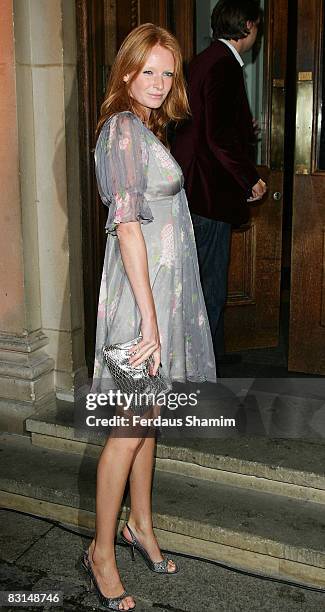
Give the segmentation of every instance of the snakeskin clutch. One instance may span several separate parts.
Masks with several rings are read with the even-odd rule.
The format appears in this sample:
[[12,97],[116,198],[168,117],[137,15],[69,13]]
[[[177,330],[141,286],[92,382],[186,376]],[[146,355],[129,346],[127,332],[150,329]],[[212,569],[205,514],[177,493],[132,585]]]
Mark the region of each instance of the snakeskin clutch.
[[[129,363],[130,354],[128,349],[137,344],[143,339],[141,335],[136,338],[125,343],[115,344],[103,347],[103,353],[104,359],[117,386],[123,393],[129,396],[133,395],[132,401],[130,405],[131,410],[144,405],[149,407],[155,405],[155,398],[160,394],[170,390],[168,383],[162,375],[159,368],[155,376],[149,374],[150,365],[154,362],[152,355],[140,365],[134,366]],[[146,394],[140,399],[140,394]]]

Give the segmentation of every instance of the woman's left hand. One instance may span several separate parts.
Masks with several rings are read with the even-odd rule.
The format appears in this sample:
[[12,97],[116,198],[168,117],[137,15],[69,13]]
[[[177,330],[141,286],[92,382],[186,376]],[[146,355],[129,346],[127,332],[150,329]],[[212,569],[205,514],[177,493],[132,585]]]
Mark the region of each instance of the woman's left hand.
[[158,329],[156,319],[152,320],[149,319],[142,319],[141,331],[143,338],[136,346],[132,348],[128,351],[132,354],[129,360],[130,364],[136,367],[142,363],[152,355],[153,363],[150,368],[150,375],[156,375],[161,359],[161,350]]

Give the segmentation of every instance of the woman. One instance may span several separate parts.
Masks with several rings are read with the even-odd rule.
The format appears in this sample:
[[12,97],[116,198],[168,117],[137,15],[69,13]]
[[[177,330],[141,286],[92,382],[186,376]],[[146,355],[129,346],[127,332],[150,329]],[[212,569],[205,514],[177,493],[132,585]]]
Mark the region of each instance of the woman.
[[[163,374],[171,386],[172,381],[215,381],[215,366],[211,337],[200,282],[193,230],[184,191],[181,170],[166,148],[166,126],[170,120],[182,120],[189,112],[182,72],[182,60],[178,43],[169,32],[152,24],[144,24],[132,31],[121,46],[112,70],[97,129],[98,137],[95,152],[97,182],[102,201],[109,206],[106,228],[108,235],[99,300],[95,365],[92,392],[105,392],[115,386],[101,353],[104,345],[128,341],[142,334],[136,353],[129,357],[135,367],[152,355],[154,363],[151,374],[155,376],[161,361]],[[130,610],[135,608],[134,599],[123,590],[115,560],[114,541],[117,518],[128,475],[130,486],[131,512],[122,534],[124,541],[142,553],[150,569],[158,573],[173,574],[179,569],[173,561],[162,555],[153,530],[151,504],[151,489],[155,439],[149,430],[126,438],[115,434],[108,438],[98,463],[96,503],[96,535],[82,561],[102,603],[111,609]]]

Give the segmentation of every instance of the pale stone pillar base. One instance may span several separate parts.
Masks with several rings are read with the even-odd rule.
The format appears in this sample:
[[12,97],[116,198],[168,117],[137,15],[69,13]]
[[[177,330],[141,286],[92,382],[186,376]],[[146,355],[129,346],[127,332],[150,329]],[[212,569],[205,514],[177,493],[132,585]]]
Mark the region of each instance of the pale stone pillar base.
[[27,417],[34,414],[38,409],[55,401],[54,384],[54,360],[47,355],[43,347],[48,344],[48,339],[41,330],[22,336],[0,333],[0,386],[1,390],[0,405],[0,428],[4,431],[22,434],[26,433],[24,423]]

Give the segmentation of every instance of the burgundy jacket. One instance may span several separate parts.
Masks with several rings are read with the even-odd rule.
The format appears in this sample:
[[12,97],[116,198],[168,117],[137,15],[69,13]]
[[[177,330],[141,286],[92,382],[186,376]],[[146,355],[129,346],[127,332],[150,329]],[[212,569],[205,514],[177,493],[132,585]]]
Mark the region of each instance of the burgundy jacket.
[[191,212],[207,217],[237,225],[244,223],[249,219],[249,208],[246,200],[252,188],[260,178],[252,160],[253,148],[256,141],[253,129],[252,118],[246,92],[242,68],[230,49],[222,41],[214,41],[210,46],[193,59],[189,66],[188,80],[189,86],[189,99],[192,115],[191,119],[178,127],[171,151],[184,173],[186,191]]

